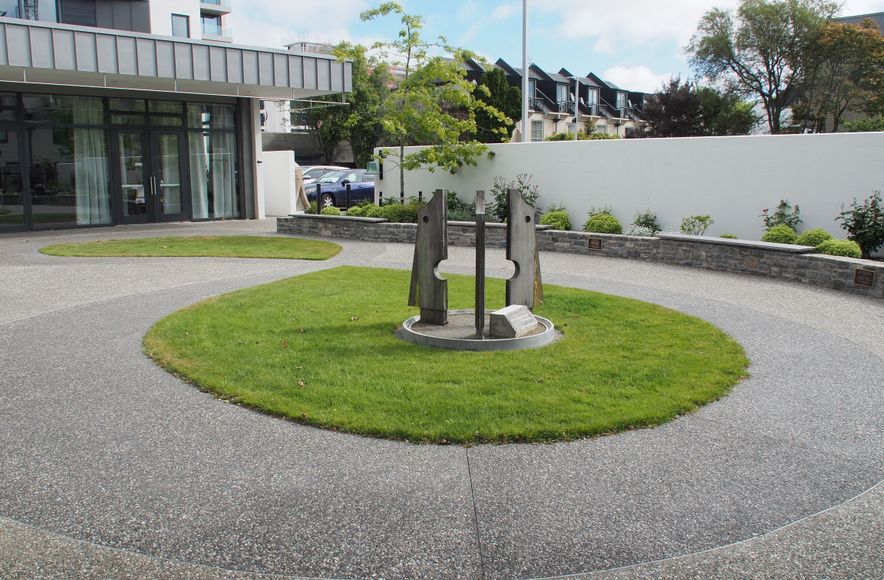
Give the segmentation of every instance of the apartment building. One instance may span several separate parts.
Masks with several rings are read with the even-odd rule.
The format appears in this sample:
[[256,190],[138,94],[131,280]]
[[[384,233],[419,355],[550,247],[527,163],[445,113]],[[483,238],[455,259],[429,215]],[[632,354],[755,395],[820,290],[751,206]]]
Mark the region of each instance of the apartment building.
[[264,202],[259,100],[302,100],[351,90],[351,66],[326,55],[232,45],[230,0],[0,0],[0,232],[166,221],[228,219],[262,217]]
[[[623,89],[591,73],[585,76],[576,75],[563,68],[555,73],[545,71],[533,63],[528,70],[528,89],[529,117],[525,130],[530,131],[530,141],[541,141],[557,133],[573,133],[578,116],[575,102],[579,108],[580,131],[588,126],[593,131],[624,137],[640,125],[644,93]],[[470,59],[465,64],[468,78],[477,82],[485,72],[495,67],[503,70],[510,85],[522,87],[522,69],[510,65],[502,59],[498,59],[492,66]]]

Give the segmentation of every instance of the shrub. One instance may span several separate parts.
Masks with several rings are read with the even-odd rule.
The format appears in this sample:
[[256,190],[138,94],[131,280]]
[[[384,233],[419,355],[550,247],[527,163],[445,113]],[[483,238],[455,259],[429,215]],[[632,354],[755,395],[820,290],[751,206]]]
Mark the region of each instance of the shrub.
[[594,215],[590,214],[584,226],[584,231],[597,233],[618,234],[622,234],[622,227],[618,219],[614,216],[608,213],[599,213]]
[[720,238],[729,239],[738,239],[738,236],[735,235],[730,233],[724,233],[720,235]]
[[794,244],[797,238],[797,234],[793,228],[785,224],[779,224],[771,227],[762,237],[762,241],[767,242],[786,244]]
[[633,236],[644,237],[653,237],[657,232],[646,226],[633,224],[627,231],[627,235]]
[[781,199],[774,214],[769,214],[769,209],[763,209],[759,217],[761,217],[766,231],[778,225],[787,225],[793,230],[797,230],[798,224],[802,223],[800,216],[800,210],[797,204],[792,208],[788,201]]
[[374,218],[380,218],[384,217],[382,207],[372,204],[367,206],[362,215],[365,217]]
[[848,232],[848,238],[856,242],[861,249],[862,257],[870,258],[872,253],[884,244],[884,212],[882,206],[881,192],[875,192],[861,204],[854,199],[849,210],[842,210],[836,221],[842,221],[842,228]]
[[555,230],[570,230],[571,228],[570,216],[566,210],[556,208],[549,211],[542,216],[540,222],[543,225],[548,225]]
[[696,215],[683,218],[680,228],[681,232],[685,234],[702,236],[706,231],[715,221],[708,215]]
[[799,245],[812,246],[816,247],[825,241],[833,238],[833,236],[821,228],[814,228],[804,232],[797,237],[795,243]]
[[360,217],[365,217],[368,210],[372,207],[377,207],[369,203],[366,203],[351,207],[347,212],[347,215],[351,216]]
[[475,221],[475,202],[465,202],[460,199],[455,191],[449,191],[447,195],[447,219],[451,221]]
[[646,211],[637,213],[633,221],[633,225],[643,227],[651,230],[651,235],[654,235],[662,230],[662,228],[659,223],[655,212],[647,209]]
[[338,216],[342,215],[342,212],[336,207],[324,207],[320,213],[321,215]]
[[838,256],[843,256],[856,258],[860,258],[862,254],[860,247],[856,242],[849,240],[843,240],[831,239],[823,242],[816,248],[819,253]]
[[593,206],[590,207],[588,214],[589,217],[602,214],[613,215],[613,209],[609,206],[605,205],[600,208],[596,208]]
[[519,191],[526,202],[540,209],[536,204],[540,195],[537,185],[531,183],[532,176],[528,174],[518,174],[513,180],[509,181],[502,177],[495,177],[491,191],[491,198],[488,203],[488,214],[498,221],[502,222],[506,221],[508,214],[508,190],[515,189]]
[[306,213],[313,214],[317,214],[317,202],[315,201],[311,201],[308,206],[306,212]]

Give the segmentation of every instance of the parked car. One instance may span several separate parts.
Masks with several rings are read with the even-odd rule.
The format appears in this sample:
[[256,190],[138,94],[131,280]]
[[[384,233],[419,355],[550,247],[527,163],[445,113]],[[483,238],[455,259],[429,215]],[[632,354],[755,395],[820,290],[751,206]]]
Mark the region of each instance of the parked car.
[[[373,202],[375,191],[374,182],[376,174],[368,172],[364,169],[350,169],[342,171],[332,171],[319,178],[317,182],[305,189],[309,201],[315,201],[319,187],[321,199],[320,203],[321,207],[337,207],[346,208],[366,202]],[[349,184],[350,192],[348,206],[347,188]]]
[[332,171],[336,171],[347,170],[348,168],[341,166],[301,166],[300,168],[304,176],[304,183],[305,187],[313,184],[322,176]]

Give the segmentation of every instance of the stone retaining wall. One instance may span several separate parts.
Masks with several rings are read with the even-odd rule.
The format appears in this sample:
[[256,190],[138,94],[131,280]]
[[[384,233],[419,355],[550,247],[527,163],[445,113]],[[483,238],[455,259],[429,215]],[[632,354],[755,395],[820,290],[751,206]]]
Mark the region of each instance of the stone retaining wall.
[[[640,237],[551,230],[544,226],[538,226],[537,238],[539,250],[661,262],[684,266],[772,277],[884,299],[884,263],[873,261],[814,254],[813,247],[663,233],[656,237]],[[277,232],[311,236],[395,243],[415,243],[416,224],[389,223],[382,219],[301,214],[277,219]],[[472,246],[475,240],[475,225],[471,222],[448,222],[449,245]],[[505,248],[506,234],[505,224],[489,224],[486,233],[486,246]]]

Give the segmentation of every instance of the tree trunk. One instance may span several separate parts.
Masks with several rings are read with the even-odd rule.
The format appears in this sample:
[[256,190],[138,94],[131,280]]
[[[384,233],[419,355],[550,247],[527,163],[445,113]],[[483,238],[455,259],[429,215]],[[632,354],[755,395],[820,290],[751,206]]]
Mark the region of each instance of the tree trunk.
[[400,157],[399,161],[400,177],[400,198],[404,200],[405,194],[405,181],[404,156],[404,145],[400,145],[399,150],[399,155]]

